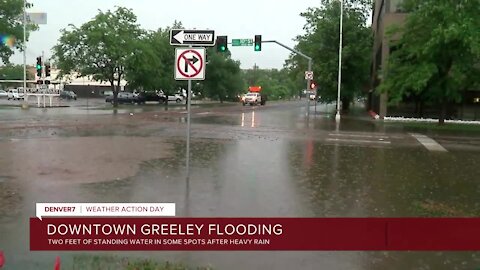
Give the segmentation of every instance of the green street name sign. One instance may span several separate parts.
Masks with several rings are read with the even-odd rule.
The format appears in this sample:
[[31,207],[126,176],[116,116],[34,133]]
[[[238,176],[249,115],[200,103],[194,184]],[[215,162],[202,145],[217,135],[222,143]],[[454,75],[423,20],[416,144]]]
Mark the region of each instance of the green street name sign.
[[232,46],[253,46],[254,42],[253,39],[232,39]]

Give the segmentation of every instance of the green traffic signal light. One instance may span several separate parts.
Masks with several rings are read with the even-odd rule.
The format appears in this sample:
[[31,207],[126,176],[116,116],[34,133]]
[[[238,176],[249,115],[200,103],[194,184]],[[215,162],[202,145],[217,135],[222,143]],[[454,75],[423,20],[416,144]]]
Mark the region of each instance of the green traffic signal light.
[[41,69],[41,65],[38,65],[37,63],[36,69],[39,70]]
[[255,35],[254,40],[254,51],[261,51],[262,47],[261,45],[262,43],[262,36],[260,35]]
[[216,44],[218,53],[219,52],[223,52],[227,51],[227,36],[217,36]]

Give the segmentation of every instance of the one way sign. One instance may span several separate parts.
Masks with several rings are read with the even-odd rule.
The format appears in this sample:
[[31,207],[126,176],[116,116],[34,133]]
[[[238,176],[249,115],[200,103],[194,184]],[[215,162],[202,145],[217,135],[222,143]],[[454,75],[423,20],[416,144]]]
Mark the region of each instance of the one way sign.
[[170,31],[170,45],[183,45],[206,46],[214,46],[215,42],[215,35],[214,30],[192,30],[178,29],[174,29]]

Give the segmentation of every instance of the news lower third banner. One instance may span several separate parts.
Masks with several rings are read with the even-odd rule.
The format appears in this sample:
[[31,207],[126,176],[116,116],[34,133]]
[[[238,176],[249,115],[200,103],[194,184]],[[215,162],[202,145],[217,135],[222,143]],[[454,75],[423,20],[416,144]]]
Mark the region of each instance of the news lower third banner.
[[43,217],[45,218],[30,218],[30,249],[34,251],[74,251],[78,250],[85,251],[105,250],[118,251],[168,250],[175,251],[206,251],[210,250],[223,251],[287,250],[292,251],[413,251],[469,251],[480,250],[480,218],[189,218],[167,217]]

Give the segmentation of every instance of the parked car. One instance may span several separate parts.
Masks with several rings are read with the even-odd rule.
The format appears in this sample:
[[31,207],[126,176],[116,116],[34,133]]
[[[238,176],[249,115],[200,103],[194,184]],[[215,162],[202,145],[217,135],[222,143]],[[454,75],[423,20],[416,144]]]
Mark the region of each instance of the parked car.
[[107,97],[108,96],[113,96],[113,91],[109,90],[110,91],[105,91],[103,92],[103,96]]
[[70,99],[77,100],[77,95],[72,91],[62,91],[60,94],[60,98],[63,99],[72,100]]
[[15,89],[9,89],[7,93],[7,99],[9,100],[11,99],[16,100],[23,99],[24,97],[24,92],[23,90]]
[[168,101],[176,101],[174,102],[178,103],[182,102],[184,98],[183,96],[179,94],[175,94],[175,95],[168,96]]
[[169,102],[171,101],[175,101],[177,103],[181,103],[184,99],[184,97],[180,94],[178,93],[173,95],[169,95],[167,99],[167,97],[161,89],[159,92],[159,95],[165,97]]
[[[136,97],[133,93],[127,92],[120,92],[117,97],[117,100],[119,104],[136,104],[134,103],[140,104],[145,103],[145,97],[141,95],[137,96]],[[107,96],[105,101],[113,104],[114,102],[114,97],[113,95],[111,96]]]
[[4,98],[8,97],[8,95],[7,91],[3,90],[0,90],[0,98]]
[[162,95],[156,92],[150,91],[145,91],[147,92],[143,92],[139,93],[139,96],[143,96],[145,102],[149,102],[152,101],[156,102],[163,103],[166,101],[166,96],[164,95]]

